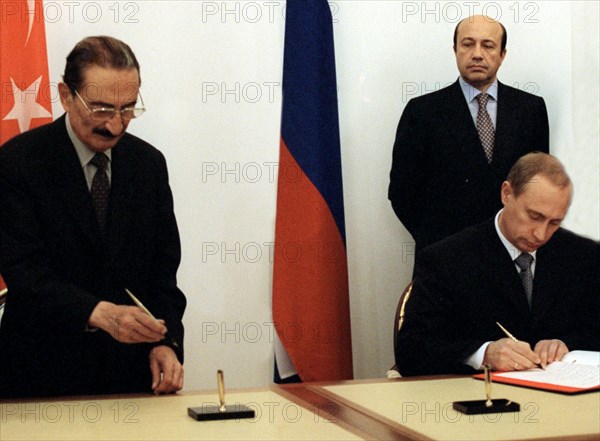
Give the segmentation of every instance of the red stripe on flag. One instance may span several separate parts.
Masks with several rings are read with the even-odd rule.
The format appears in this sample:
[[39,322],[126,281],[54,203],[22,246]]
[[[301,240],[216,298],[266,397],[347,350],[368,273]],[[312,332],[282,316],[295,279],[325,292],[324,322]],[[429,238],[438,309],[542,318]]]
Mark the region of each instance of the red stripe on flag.
[[20,1],[2,2],[0,26],[0,79],[1,83],[0,118],[0,145],[20,133],[52,121],[51,106],[52,92],[57,96],[57,89],[51,90],[49,80],[44,17],[42,0]]
[[[32,128],[37,127],[52,121],[52,110],[51,105],[52,93],[57,94],[57,88],[50,88],[48,69],[43,0],[24,1],[1,1],[0,22],[0,131],[0,146],[9,139]],[[6,286],[0,275],[0,291]]]
[[349,307],[347,261],[346,251],[342,238],[328,206],[320,193],[304,173],[290,153],[285,143],[281,139],[275,241],[273,298],[273,315],[276,330],[302,381],[317,381],[349,379],[353,377]]

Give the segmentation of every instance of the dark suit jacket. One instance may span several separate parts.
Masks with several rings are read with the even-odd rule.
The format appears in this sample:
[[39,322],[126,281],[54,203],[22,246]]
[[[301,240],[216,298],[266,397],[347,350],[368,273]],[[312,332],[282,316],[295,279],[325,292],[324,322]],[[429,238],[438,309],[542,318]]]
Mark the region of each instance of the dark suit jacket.
[[600,350],[600,244],[560,228],[537,253],[531,312],[516,268],[509,254],[497,235],[492,219],[439,242],[423,250],[416,265],[414,288],[406,306],[404,324],[398,333],[395,351],[396,362],[402,375],[421,375],[474,372],[462,362],[484,343],[506,337],[495,322],[500,323],[520,340],[529,342],[532,349],[539,340],[556,338],[564,341],[570,350]]
[[506,178],[510,168],[518,158],[531,151],[549,152],[548,119],[544,99],[499,83],[495,145],[492,163],[488,164],[474,123],[458,80],[453,84],[436,92],[413,99],[407,104],[399,123],[393,153],[393,161],[390,175],[389,198],[396,214],[415,240],[417,252],[428,245],[485,220],[493,215],[501,208],[500,197],[501,184]]
[[180,260],[180,244],[164,157],[158,150],[135,136],[126,134],[112,150],[111,192],[106,234],[101,235],[80,162],[67,133],[64,116],[54,122],[16,137],[0,148],[0,271],[5,278],[9,291],[0,331],[0,396],[21,396],[140,392],[150,391],[151,381],[148,356],[153,344],[121,344],[102,330],[87,333],[86,326],[92,311],[101,299],[120,304],[133,304],[123,290],[129,288],[155,316],[165,320],[170,334],[178,342],[177,355],[183,361],[183,333],[182,316],[187,302],[176,284],[176,273]]

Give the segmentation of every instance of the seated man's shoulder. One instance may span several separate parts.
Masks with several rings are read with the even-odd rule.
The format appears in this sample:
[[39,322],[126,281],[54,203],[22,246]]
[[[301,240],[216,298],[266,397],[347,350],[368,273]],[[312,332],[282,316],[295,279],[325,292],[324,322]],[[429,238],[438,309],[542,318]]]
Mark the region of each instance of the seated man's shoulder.
[[555,253],[565,254],[568,253],[576,256],[580,256],[588,259],[592,258],[596,260],[600,259],[600,242],[594,240],[580,235],[561,227],[553,236],[549,243],[544,246]]
[[161,163],[165,161],[163,153],[158,149],[148,142],[130,133],[126,133],[115,148],[116,152],[118,148],[130,155],[132,155],[141,160]]
[[46,146],[56,138],[56,120],[55,122],[43,125],[29,130],[15,136],[4,143],[0,148],[0,152],[4,157],[15,158],[23,157],[32,154],[36,154],[39,152],[44,152],[48,150]]
[[465,252],[469,253],[472,247],[483,242],[495,239],[495,233],[493,221],[489,220],[483,223],[469,227],[461,231],[432,244],[423,249],[423,254],[441,255],[442,254],[455,255],[458,253]]
[[414,273],[416,278],[424,274],[445,274],[449,277],[458,278],[465,276],[472,282],[474,275],[474,268],[479,268],[490,249],[487,244],[492,244],[493,249],[500,243],[494,230],[493,221],[470,227],[424,248],[419,254],[416,260]]
[[[35,182],[43,175],[48,165],[54,162],[54,156],[56,151],[55,146],[64,144],[64,140],[61,135],[57,130],[57,123],[53,122],[30,130],[22,133],[10,139],[0,147],[0,174],[4,176],[21,177],[26,181]],[[67,137],[66,130],[64,136]]]

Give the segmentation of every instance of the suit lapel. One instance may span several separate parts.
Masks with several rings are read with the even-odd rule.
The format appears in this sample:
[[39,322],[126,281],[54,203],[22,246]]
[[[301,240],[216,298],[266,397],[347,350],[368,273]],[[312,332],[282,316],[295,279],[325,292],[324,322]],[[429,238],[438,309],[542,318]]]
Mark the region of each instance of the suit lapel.
[[97,222],[89,190],[85,181],[85,177],[81,164],[66,130],[64,116],[54,123],[56,127],[55,136],[56,154],[50,156],[48,160],[53,163],[53,175],[58,194],[67,209],[94,246],[98,249],[108,251],[110,256],[114,256],[126,237],[130,226],[131,218],[130,214],[134,208],[134,199],[136,180],[134,176],[136,164],[128,145],[128,141],[125,136],[112,151],[111,168],[111,186],[110,201],[106,234],[102,234]]
[[536,264],[533,285],[532,309],[538,317],[543,316],[546,311],[551,308],[554,303],[562,293],[557,289],[556,278],[556,269],[564,267],[554,251],[552,240],[538,250],[536,258]]
[[89,191],[86,184],[85,176],[74,147],[67,133],[64,116],[53,123],[55,127],[53,144],[56,149],[48,159],[52,172],[52,178],[59,198],[61,198],[66,209],[71,215],[82,230],[96,246],[100,247],[100,231],[96,219]]
[[492,164],[495,169],[500,170],[508,170],[512,165],[512,157],[514,150],[511,146],[519,145],[519,140],[516,139],[518,130],[514,127],[519,127],[518,114],[512,107],[514,102],[510,97],[510,90],[504,85],[498,82],[498,102],[497,111],[496,130],[494,154]]
[[507,298],[523,318],[529,320],[530,312],[525,293],[516,269],[512,260],[509,254],[495,231],[494,222],[492,221],[487,224],[486,235],[481,244],[484,251],[483,258],[489,261],[490,273],[490,287],[496,287],[496,292],[500,297]]
[[449,99],[447,105],[447,111],[450,133],[457,137],[458,145],[461,145],[463,158],[471,165],[468,168],[475,170],[486,170],[490,165],[487,161],[479,136],[461,87],[458,79],[449,89]]
[[136,163],[131,151],[128,147],[126,137],[124,137],[118,145],[112,150],[111,171],[111,192],[110,199],[107,237],[110,256],[115,256],[119,248],[127,236],[130,226],[131,220],[131,216],[135,209],[135,187],[137,184],[135,177]]

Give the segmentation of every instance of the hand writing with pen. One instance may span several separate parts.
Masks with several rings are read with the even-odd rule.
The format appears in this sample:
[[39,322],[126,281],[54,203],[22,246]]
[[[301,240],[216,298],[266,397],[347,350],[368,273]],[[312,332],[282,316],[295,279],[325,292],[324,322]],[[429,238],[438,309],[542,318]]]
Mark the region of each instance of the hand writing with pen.
[[558,339],[541,340],[536,344],[533,351],[529,343],[517,339],[499,323],[496,323],[508,337],[491,342],[486,349],[483,362],[485,364],[490,364],[494,370],[509,371],[514,371],[531,369],[535,367],[539,367],[545,369],[548,364],[561,359],[569,350],[565,343]]
[[[105,301],[99,302],[92,312],[88,322],[88,326],[100,329],[106,332],[119,342],[128,344],[147,343],[158,343],[167,339],[176,347],[176,342],[168,336],[168,331],[164,321],[155,318],[129,291],[128,294],[134,299],[137,306],[119,305]],[[152,383],[151,388],[155,394],[171,393],[182,389],[184,373],[183,368],[172,347],[165,345],[158,345],[151,349],[149,356],[149,365],[152,376]]]

